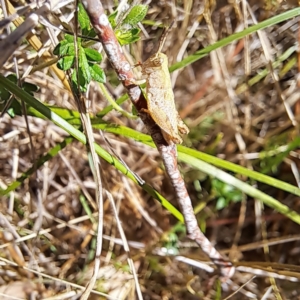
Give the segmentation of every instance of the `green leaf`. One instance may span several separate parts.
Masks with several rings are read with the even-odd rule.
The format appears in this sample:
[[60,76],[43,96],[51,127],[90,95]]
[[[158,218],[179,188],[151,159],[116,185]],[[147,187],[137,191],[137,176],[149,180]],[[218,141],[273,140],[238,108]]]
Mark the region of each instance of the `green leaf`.
[[121,46],[128,44],[138,41],[140,39],[139,35],[140,31],[140,29],[135,28],[128,31],[120,30],[116,30],[115,34]]
[[71,55],[75,55],[74,40],[73,41],[69,41],[65,39],[58,44],[53,51],[54,54],[58,56]]
[[89,48],[84,48],[84,51],[88,60],[90,61],[99,62],[102,60],[102,56],[97,50]]
[[33,95],[33,93],[38,91],[39,89],[40,88],[36,85],[28,82],[24,82],[22,85],[22,88],[31,95]]
[[83,47],[80,45],[78,45],[79,51],[79,68],[81,71],[86,83],[88,84],[91,80],[91,75],[90,73],[88,61]]
[[140,4],[142,5],[137,5],[132,8],[129,13],[125,18],[122,23],[125,24],[135,25],[140,22],[144,19],[146,15],[148,10],[148,6],[146,5],[144,5]]
[[226,207],[227,205],[226,201],[224,197],[219,197],[221,198],[218,198],[216,205],[216,209],[219,210],[220,210]]
[[230,202],[237,202],[242,201],[243,197],[243,193],[239,190],[235,188],[231,185],[221,181],[215,178],[213,178],[211,182],[212,184],[212,194],[217,197],[217,202],[216,206],[217,210],[222,209],[230,204]]
[[80,27],[84,35],[84,31],[89,31],[90,27],[90,20],[87,13],[86,12],[82,4],[80,3],[79,2],[78,9],[79,7],[78,15],[78,19],[80,26]]
[[64,40],[65,41],[63,41],[56,46],[53,52],[54,54],[58,56],[62,56],[67,55],[68,51],[69,51],[70,43]]
[[18,81],[17,78],[16,74],[12,74],[14,73],[10,74],[6,77],[6,78],[12,82],[16,84],[17,84]]
[[66,34],[65,36],[65,40],[69,42],[70,43],[74,43],[74,36],[72,35]]
[[138,116],[138,112],[135,106],[133,104],[132,107],[132,114],[136,116]]
[[22,109],[21,104],[17,101],[15,97],[14,97],[10,106],[8,110],[7,111],[8,115],[12,118],[16,116],[14,115],[22,115]]
[[0,87],[0,105],[7,101],[9,98],[11,94],[3,87]]
[[[86,81],[86,77],[85,77],[81,68],[78,69],[79,85],[80,87],[82,92],[86,92],[87,90],[87,86],[88,82]],[[73,86],[75,91],[78,90],[77,74],[76,70],[74,70],[71,77]]]
[[57,63],[58,68],[62,70],[68,70],[73,66],[75,59],[75,53],[74,40],[73,36],[69,35],[65,35],[65,39],[58,44],[55,48],[53,52],[55,55],[62,56],[62,57]]
[[106,81],[106,77],[104,72],[102,68],[99,66],[95,64],[91,65],[90,64],[89,68],[91,75],[92,79],[96,81],[101,83],[105,83]]
[[88,34],[85,35],[89,37],[95,38],[97,35],[96,31],[95,31],[93,27],[91,30],[89,30]]
[[[78,83],[77,77],[77,73],[75,69],[72,73],[71,78],[72,83],[73,87],[73,90],[76,91],[77,91]],[[80,77],[79,80],[80,82]]]
[[14,118],[16,114],[15,113],[13,108],[9,108],[7,111],[7,114],[12,118]]
[[115,28],[117,24],[116,19],[116,17],[118,12],[117,10],[114,12],[110,15],[109,15],[108,19],[113,29]]
[[62,58],[57,62],[57,64],[58,68],[65,71],[70,69],[73,65],[75,61],[75,56],[66,56]]

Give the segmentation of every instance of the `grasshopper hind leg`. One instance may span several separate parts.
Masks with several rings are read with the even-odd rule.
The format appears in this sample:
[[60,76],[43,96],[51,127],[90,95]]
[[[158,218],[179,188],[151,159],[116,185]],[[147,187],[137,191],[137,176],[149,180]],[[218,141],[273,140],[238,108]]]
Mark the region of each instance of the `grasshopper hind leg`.
[[189,133],[189,129],[186,125],[182,120],[179,115],[178,113],[177,116],[177,121],[178,131],[182,134],[187,134]]

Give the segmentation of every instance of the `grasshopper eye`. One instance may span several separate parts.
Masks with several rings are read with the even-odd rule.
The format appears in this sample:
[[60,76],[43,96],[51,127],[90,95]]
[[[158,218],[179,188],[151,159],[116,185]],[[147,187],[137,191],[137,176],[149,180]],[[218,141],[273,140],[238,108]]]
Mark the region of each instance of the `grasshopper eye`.
[[161,66],[163,64],[164,60],[162,57],[157,57],[159,58],[155,58],[153,61],[154,65],[157,66]]

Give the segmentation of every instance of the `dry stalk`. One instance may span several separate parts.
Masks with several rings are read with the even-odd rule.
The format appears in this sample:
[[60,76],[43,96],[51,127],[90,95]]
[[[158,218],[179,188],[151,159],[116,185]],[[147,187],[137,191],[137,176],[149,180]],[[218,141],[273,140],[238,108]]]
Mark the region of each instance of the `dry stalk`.
[[105,13],[100,0],[83,0],[83,4],[90,18],[92,25],[96,31],[105,51],[109,61],[116,72],[123,85],[127,91],[131,101],[138,111],[140,116],[152,138],[161,156],[168,175],[174,188],[177,199],[184,217],[187,231],[189,238],[195,241],[209,257],[219,268],[222,276],[226,280],[233,275],[235,269],[230,262],[226,261],[199,229],[196,217],[195,217],[191,201],[180,173],[177,166],[177,154],[176,145],[171,142],[170,146],[164,138],[160,129],[149,115],[143,110],[147,109],[147,102],[139,86],[132,83],[135,79],[131,66],[126,59]]
[[[22,38],[27,34],[27,40],[31,45],[46,62],[53,60],[53,55],[44,49],[43,45],[37,36],[32,33],[28,34],[38,23],[39,19],[41,15],[45,15],[50,12],[51,8],[56,6],[56,4],[63,5],[63,1],[51,1],[51,5],[48,3],[46,3],[41,7],[29,16],[25,21],[17,15],[13,18],[13,22],[17,29],[4,40],[0,42],[0,65],[1,67],[4,63],[11,55],[18,46]],[[71,90],[69,84],[64,72],[55,65],[51,64],[50,68],[63,83],[67,90]],[[16,10],[10,2],[9,0],[5,0],[6,5],[7,13],[11,15],[16,14]],[[24,10],[19,11],[20,15]],[[4,49],[1,45],[5,45]],[[7,49],[9,50],[7,53]]]

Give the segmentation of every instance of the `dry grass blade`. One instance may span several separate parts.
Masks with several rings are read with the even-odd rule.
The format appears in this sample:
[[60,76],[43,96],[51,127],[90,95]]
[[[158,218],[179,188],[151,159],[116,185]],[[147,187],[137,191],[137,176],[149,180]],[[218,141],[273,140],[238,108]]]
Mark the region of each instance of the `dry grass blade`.
[[[14,20],[21,15],[22,15],[28,11],[31,7],[28,5],[29,6],[25,6],[18,9],[17,12],[9,16],[7,16],[7,13],[5,8],[3,12],[5,17],[4,19],[0,21],[0,29],[2,29],[8,25]],[[2,4],[4,8],[6,7],[3,4],[3,2],[2,0]]]
[[[48,51],[44,50],[43,45],[43,44],[39,38],[35,35],[31,33],[27,35],[27,39],[30,44],[46,62],[52,61],[53,59],[53,55]],[[61,81],[67,90],[71,90],[66,76],[64,72],[61,70],[55,65],[51,64],[50,68],[56,75]],[[14,6],[10,3],[11,2],[7,0],[5,1],[6,7],[7,8],[5,8],[9,14],[13,14],[16,12]],[[22,18],[18,16],[13,22],[16,27],[22,26],[23,22],[24,22]],[[41,8],[47,7],[50,3],[43,5]],[[63,1],[56,1],[61,4],[65,4],[65,2]],[[52,5],[56,3],[55,1],[51,1]],[[37,13],[33,13],[34,16]],[[49,11],[46,12],[49,13]]]
[[50,7],[47,5],[45,5],[39,9],[34,13],[33,13],[28,17],[24,23],[23,23],[5,39],[0,42],[0,67],[2,68],[5,63],[8,59],[16,50],[23,39],[35,26],[37,26],[40,14],[44,14],[48,12]]
[[135,283],[135,287],[137,294],[139,300],[142,300],[143,298],[140,286],[138,281],[137,274],[136,272],[134,263],[131,257],[130,256],[130,251],[125,234],[124,233],[118,214],[112,195],[108,192],[106,190],[107,197],[109,198],[116,220],[118,229],[120,233],[123,244],[124,250],[126,251],[127,255],[128,264],[133,275]]

